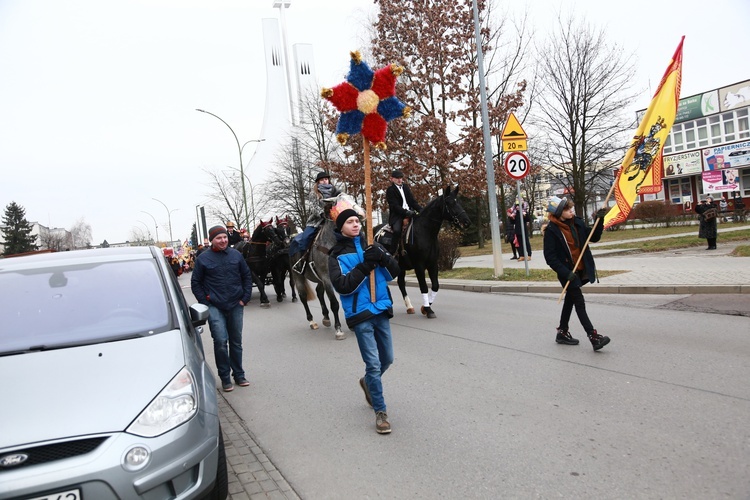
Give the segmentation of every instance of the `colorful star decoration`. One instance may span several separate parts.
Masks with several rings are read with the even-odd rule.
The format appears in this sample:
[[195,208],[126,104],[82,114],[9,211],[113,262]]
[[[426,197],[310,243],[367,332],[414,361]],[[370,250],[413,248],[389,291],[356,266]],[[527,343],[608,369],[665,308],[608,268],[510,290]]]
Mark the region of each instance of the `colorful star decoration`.
[[377,148],[385,149],[385,135],[388,122],[398,117],[408,117],[412,109],[399,100],[395,95],[396,78],[403,72],[403,67],[393,64],[374,72],[361,58],[361,54],[355,50],[351,55],[350,69],[346,81],[331,89],[323,88],[320,95],[331,102],[341,113],[337,125],[337,139],[343,146],[351,135],[360,133]]

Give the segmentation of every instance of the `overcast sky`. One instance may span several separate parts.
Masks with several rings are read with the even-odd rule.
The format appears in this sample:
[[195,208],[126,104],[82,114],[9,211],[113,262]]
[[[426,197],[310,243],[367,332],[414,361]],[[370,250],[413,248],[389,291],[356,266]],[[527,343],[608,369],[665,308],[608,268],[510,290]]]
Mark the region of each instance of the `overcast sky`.
[[[162,239],[166,238],[167,209],[153,198],[158,198],[172,211],[173,238],[187,239],[195,216],[195,206],[206,200],[207,178],[202,169],[237,168],[237,149],[229,130],[217,120],[194,110],[198,107],[219,115],[232,126],[242,143],[260,137],[265,89],[261,19],[280,16],[269,0],[0,0],[0,211],[13,201],[26,208],[27,219],[51,227],[70,227],[81,217],[93,227],[93,243],[125,241],[134,227],[154,232],[154,216]],[[509,3],[515,11],[528,7],[539,40],[551,29],[556,11],[574,11],[596,25],[607,28],[609,36],[637,58],[638,71],[633,76],[633,89],[644,89],[632,111],[646,107],[682,35],[685,35],[682,97],[749,79],[750,4],[749,0],[603,2],[599,0],[532,0]],[[362,25],[374,8],[371,0],[293,0],[286,14],[289,43],[313,43],[319,83],[327,87],[341,83],[348,68],[348,51],[362,47]],[[251,179],[264,178],[264,172],[247,172]]]

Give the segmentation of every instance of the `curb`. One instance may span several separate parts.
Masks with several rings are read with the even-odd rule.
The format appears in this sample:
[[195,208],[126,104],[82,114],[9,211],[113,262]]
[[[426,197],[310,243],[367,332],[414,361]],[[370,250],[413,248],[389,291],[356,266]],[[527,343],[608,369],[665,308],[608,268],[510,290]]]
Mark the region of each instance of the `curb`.
[[[750,285],[657,285],[593,284],[585,288],[585,293],[604,294],[645,294],[668,295],[719,294],[750,294]],[[562,290],[558,283],[539,283],[517,282],[512,283],[492,281],[440,280],[440,288],[445,289],[484,293],[536,293],[559,294]],[[407,287],[418,288],[417,278],[407,277],[406,282]]]

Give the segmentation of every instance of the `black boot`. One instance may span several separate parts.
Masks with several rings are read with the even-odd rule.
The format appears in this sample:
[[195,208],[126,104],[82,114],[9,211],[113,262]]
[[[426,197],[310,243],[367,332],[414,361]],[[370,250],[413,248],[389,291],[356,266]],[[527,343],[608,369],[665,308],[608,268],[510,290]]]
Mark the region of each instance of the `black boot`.
[[587,335],[592,344],[594,351],[597,351],[601,349],[605,346],[610,342],[610,338],[606,336],[602,336],[598,334],[596,330],[594,330]]
[[579,345],[579,340],[572,337],[567,329],[564,330],[560,328],[557,329],[556,341],[558,344],[575,345]]

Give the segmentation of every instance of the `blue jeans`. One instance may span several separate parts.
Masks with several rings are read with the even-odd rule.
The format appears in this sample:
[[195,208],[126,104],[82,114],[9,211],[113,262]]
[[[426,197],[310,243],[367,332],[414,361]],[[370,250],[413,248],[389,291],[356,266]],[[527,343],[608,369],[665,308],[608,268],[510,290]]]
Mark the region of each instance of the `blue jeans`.
[[370,394],[375,412],[387,411],[383,395],[381,377],[393,362],[394,356],[389,319],[384,312],[363,322],[353,326],[362,358],[366,366],[365,381]]
[[223,384],[231,383],[230,370],[235,380],[246,378],[242,365],[242,339],[243,317],[244,308],[238,304],[233,309],[225,311],[209,304],[209,317],[208,322],[213,340],[214,353],[218,374]]

